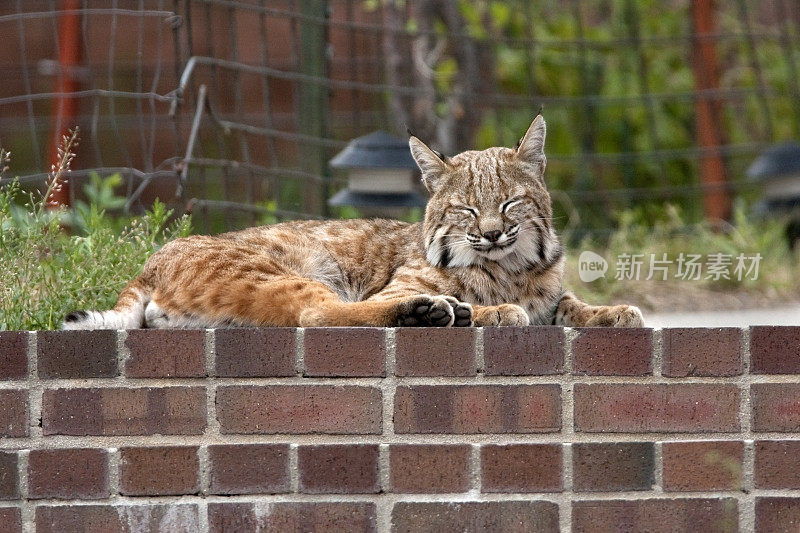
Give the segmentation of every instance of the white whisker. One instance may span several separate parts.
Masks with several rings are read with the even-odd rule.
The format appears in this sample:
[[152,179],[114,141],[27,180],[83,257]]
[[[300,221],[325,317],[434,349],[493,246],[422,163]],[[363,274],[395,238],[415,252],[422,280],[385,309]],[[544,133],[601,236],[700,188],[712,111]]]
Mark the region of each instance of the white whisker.
[[465,241],[450,241],[445,243],[445,247],[451,248],[455,246],[471,246],[471,244]]

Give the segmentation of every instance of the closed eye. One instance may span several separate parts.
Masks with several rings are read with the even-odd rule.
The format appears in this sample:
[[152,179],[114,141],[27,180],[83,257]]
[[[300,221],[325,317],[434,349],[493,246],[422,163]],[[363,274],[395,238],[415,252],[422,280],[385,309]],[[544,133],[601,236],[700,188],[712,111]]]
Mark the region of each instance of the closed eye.
[[512,198],[512,199],[505,202],[500,206],[500,211],[501,213],[505,213],[506,211],[512,207],[521,203],[525,200],[524,199],[520,197],[516,198]]
[[473,208],[468,206],[459,205],[455,205],[454,204],[453,209],[460,212],[465,212],[471,215],[476,218],[478,217],[479,213],[476,209]]

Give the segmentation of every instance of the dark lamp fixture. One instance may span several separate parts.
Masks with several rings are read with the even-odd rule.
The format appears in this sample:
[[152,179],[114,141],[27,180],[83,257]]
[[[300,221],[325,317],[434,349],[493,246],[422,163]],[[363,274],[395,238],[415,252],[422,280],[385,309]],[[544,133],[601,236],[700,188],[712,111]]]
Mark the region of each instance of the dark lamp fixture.
[[800,197],[800,144],[793,142],[787,142],[767,148],[751,165],[746,172],[751,180],[762,184],[766,201],[780,203],[788,201],[796,203]]
[[410,152],[407,140],[379,131],[352,140],[345,148],[330,161],[330,166],[335,169],[341,169],[347,172],[349,186],[336,194],[327,202],[332,206],[347,206],[371,209],[423,207],[427,201],[417,190],[414,183],[418,168]]

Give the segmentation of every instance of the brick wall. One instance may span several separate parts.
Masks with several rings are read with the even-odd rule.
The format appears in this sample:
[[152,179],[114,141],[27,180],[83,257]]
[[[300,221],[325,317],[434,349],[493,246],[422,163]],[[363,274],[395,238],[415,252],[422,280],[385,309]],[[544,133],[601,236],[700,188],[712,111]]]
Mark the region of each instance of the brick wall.
[[800,328],[622,330],[535,327],[470,329],[351,329],[82,332],[0,332],[0,531],[210,531],[411,530],[595,531],[599,530],[698,531],[797,531],[800,513]]

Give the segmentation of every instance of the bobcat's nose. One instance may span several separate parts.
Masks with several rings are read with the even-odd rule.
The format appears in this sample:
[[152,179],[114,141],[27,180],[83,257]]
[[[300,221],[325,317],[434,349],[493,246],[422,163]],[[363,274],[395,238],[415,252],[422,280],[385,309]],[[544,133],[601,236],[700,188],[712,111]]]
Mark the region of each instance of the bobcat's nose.
[[483,237],[490,241],[491,242],[495,242],[498,240],[502,233],[500,230],[494,230],[483,233]]

